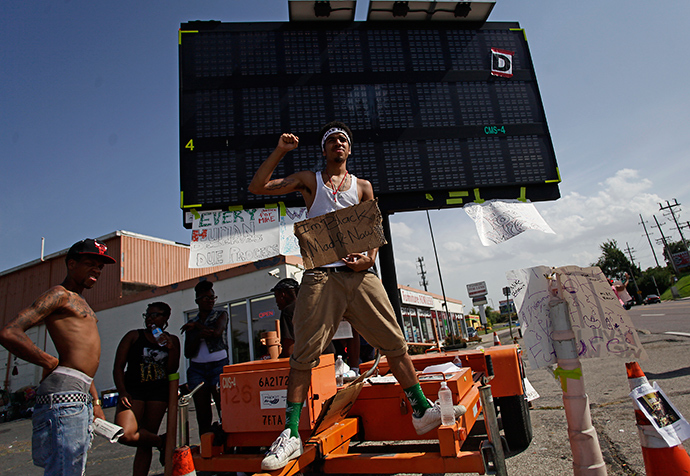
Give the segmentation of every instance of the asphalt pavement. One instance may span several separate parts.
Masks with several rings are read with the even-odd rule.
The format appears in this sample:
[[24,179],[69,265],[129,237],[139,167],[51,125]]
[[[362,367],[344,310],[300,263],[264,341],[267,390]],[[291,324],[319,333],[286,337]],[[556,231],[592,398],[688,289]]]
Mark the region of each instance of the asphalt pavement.
[[[616,359],[592,359],[582,361],[586,389],[589,396],[592,419],[610,476],[632,476],[645,474],[644,465],[635,423],[624,361]],[[521,475],[558,476],[572,474],[572,455],[569,444],[560,385],[546,369],[533,370],[526,365],[527,377],[540,395],[530,411],[534,435],[531,445],[524,452],[507,459],[508,475]],[[645,320],[656,325],[659,317],[646,317],[638,312],[635,322],[642,342],[649,355],[649,360],[640,363],[650,382],[657,381],[672,402],[687,418],[690,413],[690,353],[687,349],[690,337],[669,335],[662,332],[652,332],[644,328]],[[44,473],[31,463],[31,421],[23,419],[0,424],[0,475],[40,476]],[[86,476],[130,475],[135,449],[118,444],[112,444],[97,435],[89,453]],[[198,444],[199,439],[193,404],[190,404],[190,436],[192,444]],[[148,475],[163,475],[163,470],[157,460],[157,450]],[[497,332],[503,344],[511,343],[508,329]],[[491,333],[482,336],[484,345],[492,345],[493,339]],[[105,409],[107,420],[112,421],[115,408]],[[654,306],[655,313],[664,313],[664,304]],[[683,444],[690,452],[690,439]],[[685,315],[690,315],[690,302],[686,302],[689,311]]]

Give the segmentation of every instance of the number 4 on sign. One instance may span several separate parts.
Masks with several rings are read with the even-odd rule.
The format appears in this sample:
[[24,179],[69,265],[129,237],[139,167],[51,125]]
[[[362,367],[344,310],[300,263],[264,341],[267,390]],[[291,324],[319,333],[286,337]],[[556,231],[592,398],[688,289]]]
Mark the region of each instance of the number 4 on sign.
[[193,139],[190,139],[186,145],[185,144],[185,148],[190,149],[190,151],[193,151],[194,149]]

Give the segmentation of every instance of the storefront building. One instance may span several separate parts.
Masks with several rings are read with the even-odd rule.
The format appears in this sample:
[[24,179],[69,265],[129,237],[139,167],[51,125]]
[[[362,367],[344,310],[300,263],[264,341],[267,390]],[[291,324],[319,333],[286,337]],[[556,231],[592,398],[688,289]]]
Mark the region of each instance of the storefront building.
[[437,338],[441,342],[448,336],[453,335],[458,336],[463,333],[463,301],[446,297],[445,302],[443,296],[405,286],[398,286],[403,320],[403,331],[408,342],[425,343],[436,342]]

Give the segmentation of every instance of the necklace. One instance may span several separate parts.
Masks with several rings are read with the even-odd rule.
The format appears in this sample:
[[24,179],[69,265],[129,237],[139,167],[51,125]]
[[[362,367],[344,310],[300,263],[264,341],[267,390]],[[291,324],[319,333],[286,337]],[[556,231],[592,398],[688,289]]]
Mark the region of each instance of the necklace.
[[331,185],[333,197],[334,201],[337,202],[337,195],[340,191],[341,188],[345,182],[349,173],[347,170],[346,173],[342,180],[337,188],[335,186],[332,180],[332,177],[329,177],[329,181]]

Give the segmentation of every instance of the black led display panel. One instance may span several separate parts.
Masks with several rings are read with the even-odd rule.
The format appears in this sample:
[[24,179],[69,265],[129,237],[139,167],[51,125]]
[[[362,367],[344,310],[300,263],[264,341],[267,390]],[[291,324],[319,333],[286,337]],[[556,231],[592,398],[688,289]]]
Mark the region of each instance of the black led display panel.
[[[327,122],[340,119],[353,129],[353,146],[347,170],[371,182],[384,212],[455,207],[477,200],[525,198],[534,201],[558,199],[559,174],[526,38],[518,23],[487,23],[479,29],[460,29],[457,23],[425,22],[322,22],[254,23],[189,22],[181,25],[179,40],[180,76],[180,167],[183,210],[200,209],[254,208],[281,201],[288,206],[303,205],[300,196],[254,196],[246,188],[259,165],[273,151],[282,132],[290,132],[300,136],[300,146],[285,157],[273,175],[278,178],[299,170],[320,170],[323,166],[318,130]],[[492,75],[492,49],[513,54],[511,75]]]

